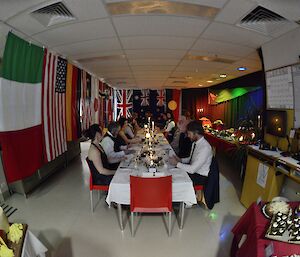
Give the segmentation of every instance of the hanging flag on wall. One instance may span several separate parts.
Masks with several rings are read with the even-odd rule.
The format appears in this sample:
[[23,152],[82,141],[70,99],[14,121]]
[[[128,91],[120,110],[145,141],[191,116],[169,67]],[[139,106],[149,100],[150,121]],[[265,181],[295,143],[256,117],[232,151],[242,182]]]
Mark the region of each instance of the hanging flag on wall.
[[66,60],[46,50],[44,58],[44,67],[42,89],[42,118],[44,134],[44,153],[45,159],[48,163],[67,151],[66,136],[66,84],[67,62]]
[[44,53],[43,49],[20,38],[10,32],[7,37],[3,58],[2,75],[0,79],[0,143],[2,150],[2,159],[7,182],[10,183],[31,176],[41,167],[43,158],[42,139],[41,108],[41,94],[42,90],[41,86],[42,78],[43,59]]
[[80,97],[78,100],[77,93],[77,85],[79,77],[78,78],[79,69],[75,66],[71,65],[73,64],[68,63],[67,70],[66,92],[66,123],[67,141],[73,141],[79,139],[77,130],[79,121],[80,123],[77,107],[77,101],[80,101]]
[[132,109],[133,105],[132,100],[133,90],[120,89],[122,90],[115,89],[114,91],[115,95],[114,99],[115,103],[115,108],[116,110],[115,115],[115,119],[117,120],[121,117],[123,116],[127,118],[131,117]]
[[157,106],[161,107],[165,106],[165,101],[166,99],[165,94],[165,90],[157,90],[157,97],[156,95],[157,102]]
[[144,99],[143,95],[144,97],[143,90],[133,90],[133,112],[135,112],[139,114],[139,116],[143,116],[145,112],[150,111],[155,118],[159,116],[161,113],[165,112],[165,90],[148,90],[148,100],[149,104],[147,106],[143,106],[142,103]]
[[141,102],[141,106],[149,106],[149,91],[148,89],[144,89],[142,90],[141,91],[141,97],[140,95]]

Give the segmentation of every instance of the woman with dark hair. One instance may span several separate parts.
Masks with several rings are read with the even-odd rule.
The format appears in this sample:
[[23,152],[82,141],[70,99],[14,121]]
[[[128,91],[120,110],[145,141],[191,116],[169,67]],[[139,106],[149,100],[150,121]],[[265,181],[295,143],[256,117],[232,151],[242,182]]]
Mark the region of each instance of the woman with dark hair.
[[168,112],[166,115],[167,119],[166,124],[164,130],[164,134],[168,141],[171,142],[172,142],[176,128],[176,123],[175,125],[174,117],[172,113]]
[[98,124],[94,124],[87,130],[87,134],[91,141],[92,141],[88,152],[88,156],[86,159],[90,169],[93,181],[94,184],[105,185],[109,185],[117,168],[110,165],[109,164],[107,160],[107,157],[105,153],[100,144],[100,143],[102,139],[102,131],[99,125]]
[[127,118],[123,117],[121,117],[118,122],[119,122],[120,126],[121,126],[121,130],[120,130],[118,135],[118,139],[120,142],[121,143],[126,145],[131,144],[137,143],[141,141],[140,140],[136,138],[132,138],[126,133],[126,129],[129,127]]

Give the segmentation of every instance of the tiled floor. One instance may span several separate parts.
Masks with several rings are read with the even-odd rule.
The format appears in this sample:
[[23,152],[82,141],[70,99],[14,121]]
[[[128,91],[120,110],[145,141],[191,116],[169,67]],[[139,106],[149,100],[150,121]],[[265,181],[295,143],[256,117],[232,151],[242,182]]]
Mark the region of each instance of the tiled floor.
[[[213,210],[209,211],[197,206],[187,210],[184,230],[180,232],[173,215],[173,227],[172,236],[168,237],[161,215],[151,215],[143,216],[137,229],[136,235],[132,239],[128,222],[123,233],[119,229],[116,210],[112,208],[108,208],[103,197],[92,215],[90,208],[88,183],[89,179],[89,173],[84,159],[86,156],[89,144],[83,142],[81,158],[76,160],[66,169],[53,176],[38,188],[26,199],[21,195],[15,194],[7,201],[19,210],[11,216],[11,221],[27,223],[30,229],[46,246],[49,250],[48,256],[63,257],[154,257],[164,257],[168,256],[177,257],[216,257],[228,257],[232,238],[230,230],[245,210],[238,200],[237,191],[233,184],[222,175],[220,183],[221,191],[221,202],[215,206]],[[231,172],[226,163],[220,166],[227,172]]]

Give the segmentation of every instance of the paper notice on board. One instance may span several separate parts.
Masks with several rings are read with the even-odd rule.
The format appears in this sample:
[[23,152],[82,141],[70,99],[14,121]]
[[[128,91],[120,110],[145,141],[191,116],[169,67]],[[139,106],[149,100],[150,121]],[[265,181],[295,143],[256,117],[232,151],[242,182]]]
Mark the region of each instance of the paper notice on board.
[[264,188],[265,188],[267,180],[268,174],[269,166],[262,163],[260,163],[258,167],[257,180],[257,184]]

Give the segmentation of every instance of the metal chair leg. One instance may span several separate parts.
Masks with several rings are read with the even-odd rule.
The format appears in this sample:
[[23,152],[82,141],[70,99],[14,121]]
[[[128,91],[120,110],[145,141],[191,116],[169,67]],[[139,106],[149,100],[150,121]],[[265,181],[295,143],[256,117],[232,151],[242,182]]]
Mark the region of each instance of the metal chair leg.
[[92,213],[94,208],[93,205],[93,192],[94,191],[90,190],[90,197],[91,209]]
[[133,238],[134,236],[134,214],[135,213],[131,212],[131,234]]
[[172,214],[170,211],[168,214],[169,218],[168,219],[168,235],[171,236],[171,228],[172,224],[171,220]]

